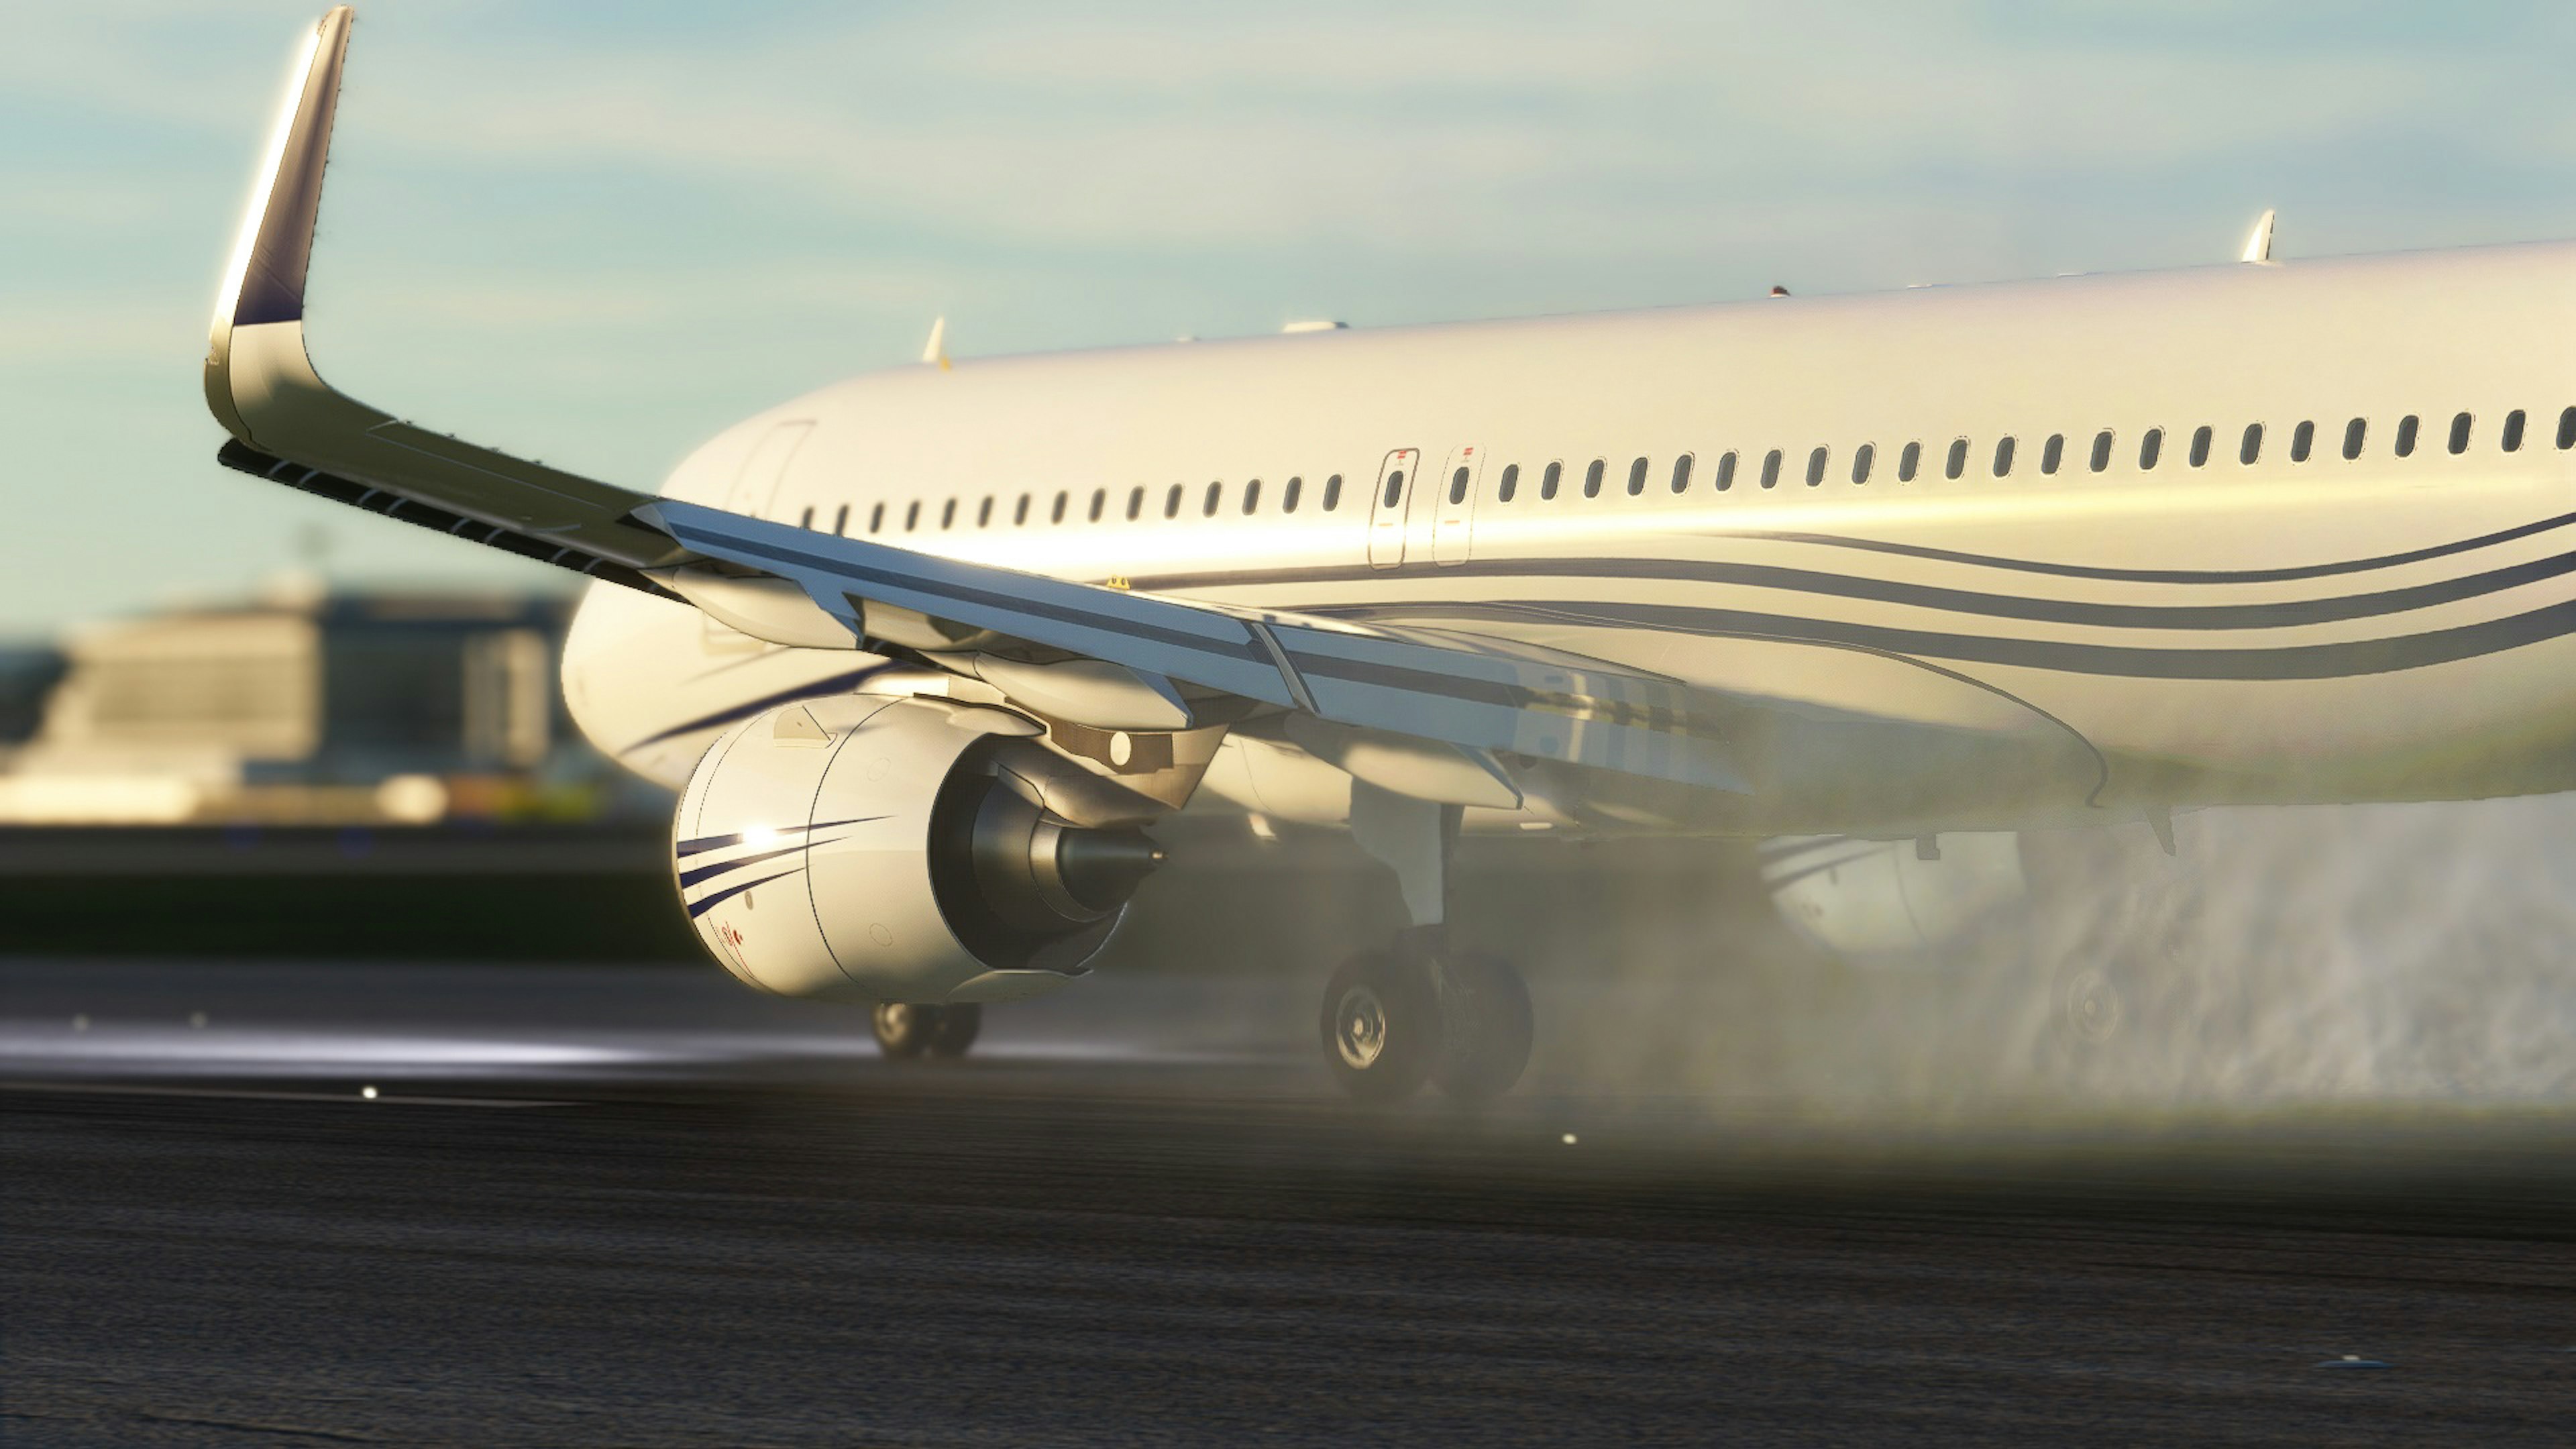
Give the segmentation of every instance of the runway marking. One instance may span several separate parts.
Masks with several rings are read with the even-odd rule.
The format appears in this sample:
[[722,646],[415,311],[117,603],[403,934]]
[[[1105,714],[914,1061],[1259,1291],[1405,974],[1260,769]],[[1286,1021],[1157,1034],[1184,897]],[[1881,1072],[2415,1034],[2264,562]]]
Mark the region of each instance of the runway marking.
[[115,1095],[253,1100],[332,1102],[360,1106],[417,1105],[510,1109],[578,1107],[589,1104],[574,1100],[562,1100],[379,1094],[365,1098],[355,1091],[329,1092],[160,1086],[126,1083],[95,1083],[0,1081],[0,1092]]

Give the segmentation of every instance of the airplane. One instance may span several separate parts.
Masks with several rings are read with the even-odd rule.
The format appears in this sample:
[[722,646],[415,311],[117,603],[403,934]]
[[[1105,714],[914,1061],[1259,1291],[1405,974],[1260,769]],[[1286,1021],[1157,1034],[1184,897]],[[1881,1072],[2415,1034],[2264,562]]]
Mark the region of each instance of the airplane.
[[1452,858],[1461,835],[1742,837],[1903,853],[1906,869],[1847,872],[1861,892],[1926,888],[1945,836],[2146,823],[2169,842],[2172,812],[2219,805],[2474,799],[2576,788],[2576,534],[2576,243],[2524,244],[2334,260],[2274,259],[2268,214],[2241,261],[2181,270],[1401,328],[1296,327],[1274,336],[1002,358],[925,357],[781,402],[706,441],[653,490],[590,479],[455,439],[351,400],[321,380],[303,343],[306,269],[353,13],[335,8],[307,35],[220,293],[203,378],[227,467],[588,576],[561,670],[571,716],[611,757],[679,791],[671,851],[676,890],[710,955],[758,990],[880,1003],[877,1035],[894,1056],[964,1052],[981,1010],[1082,977],[1163,855],[1146,828],[1184,809],[1337,829],[1396,877],[1407,926],[1333,971],[1317,1022],[1325,1064],[1353,1096],[1391,1103],[1432,1084],[1470,1102],[1508,1090],[1529,1058],[1533,1012],[1517,969],[1449,941]]

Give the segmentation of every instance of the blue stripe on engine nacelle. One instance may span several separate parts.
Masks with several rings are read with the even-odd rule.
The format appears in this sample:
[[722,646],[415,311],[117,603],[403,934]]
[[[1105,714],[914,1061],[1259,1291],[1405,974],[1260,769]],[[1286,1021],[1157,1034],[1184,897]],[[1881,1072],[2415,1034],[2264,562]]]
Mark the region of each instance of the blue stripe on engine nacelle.
[[[699,837],[676,842],[674,846],[674,856],[682,858],[743,843],[749,832],[737,832],[728,834]],[[865,823],[886,818],[882,815],[800,825],[772,827],[772,832],[782,836],[795,833],[807,833]],[[756,856],[725,863],[729,866],[763,858]]]
[[692,919],[697,918],[716,905],[735,896],[764,884],[801,873],[802,867],[782,872],[732,886],[712,893],[687,905],[687,912]]

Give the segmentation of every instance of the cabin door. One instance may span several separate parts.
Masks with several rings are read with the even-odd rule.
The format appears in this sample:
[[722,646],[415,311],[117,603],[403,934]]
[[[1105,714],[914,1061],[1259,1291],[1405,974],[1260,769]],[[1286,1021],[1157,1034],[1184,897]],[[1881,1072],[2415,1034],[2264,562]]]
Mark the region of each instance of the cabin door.
[[1407,518],[1414,496],[1422,492],[1415,475],[1419,472],[1420,450],[1400,449],[1386,454],[1372,494],[1368,554],[1372,567],[1391,570],[1403,563],[1406,552]]

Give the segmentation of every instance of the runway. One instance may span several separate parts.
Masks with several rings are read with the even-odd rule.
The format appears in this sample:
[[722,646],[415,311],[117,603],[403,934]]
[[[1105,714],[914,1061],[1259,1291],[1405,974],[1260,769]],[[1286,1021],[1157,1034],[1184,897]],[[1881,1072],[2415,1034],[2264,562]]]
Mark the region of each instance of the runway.
[[1336,1101],[1307,1053],[1311,982],[1128,977],[992,1013],[974,1060],[923,1071],[878,1062],[853,1013],[756,997],[703,970],[662,968],[0,961],[7,1442],[76,1445],[388,1443],[696,1445],[1349,1442],[2562,1442],[2576,1383],[2576,1112],[2544,1102],[1873,1115],[1755,1093],[1610,1090],[1547,1062],[1498,1110],[1359,1112]]

